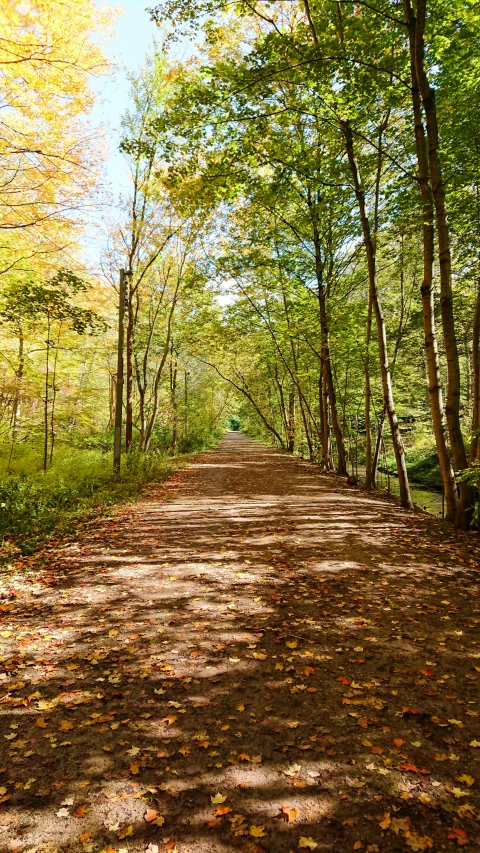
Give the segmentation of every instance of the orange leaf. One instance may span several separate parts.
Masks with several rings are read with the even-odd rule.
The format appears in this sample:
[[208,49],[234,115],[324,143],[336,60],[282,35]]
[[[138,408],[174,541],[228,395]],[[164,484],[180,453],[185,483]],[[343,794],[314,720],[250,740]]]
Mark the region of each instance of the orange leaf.
[[158,814],[157,810],[152,809],[148,809],[144,816],[144,820],[148,823],[152,822],[157,818]]
[[215,812],[215,816],[220,816],[225,815],[231,812],[232,808],[227,806],[219,805],[216,810]]
[[469,843],[468,837],[465,831],[461,828],[454,828],[448,835],[448,839],[456,840],[459,846],[465,845]]
[[393,743],[395,747],[399,748],[404,744],[404,740],[400,739],[401,738],[397,738],[393,740]]
[[83,804],[78,807],[74,813],[74,817],[80,818],[84,817],[87,812],[89,811],[89,807],[85,804]]
[[315,669],[309,666],[307,666],[304,670],[304,674],[305,676],[309,676],[315,673]]
[[280,809],[281,815],[286,822],[292,822],[296,820],[298,816],[299,812],[297,808],[282,805]]
[[130,772],[132,775],[136,775],[139,773],[140,767],[139,762],[135,762],[130,765]]

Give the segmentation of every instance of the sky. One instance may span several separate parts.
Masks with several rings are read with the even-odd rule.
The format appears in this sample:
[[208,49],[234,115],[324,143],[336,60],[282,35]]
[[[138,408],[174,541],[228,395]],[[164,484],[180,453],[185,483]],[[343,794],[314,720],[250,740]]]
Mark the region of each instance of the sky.
[[100,98],[91,115],[91,121],[96,125],[105,125],[106,138],[110,153],[106,166],[106,171],[109,188],[114,193],[125,185],[125,168],[122,156],[118,150],[120,121],[128,103],[129,84],[127,77],[128,71],[136,71],[140,67],[142,59],[158,34],[158,30],[145,10],[150,3],[146,0],[124,0],[121,4],[111,0],[104,0],[100,6],[119,10],[114,32],[106,46],[107,56],[114,65],[110,79],[102,79],[94,82],[94,88]]

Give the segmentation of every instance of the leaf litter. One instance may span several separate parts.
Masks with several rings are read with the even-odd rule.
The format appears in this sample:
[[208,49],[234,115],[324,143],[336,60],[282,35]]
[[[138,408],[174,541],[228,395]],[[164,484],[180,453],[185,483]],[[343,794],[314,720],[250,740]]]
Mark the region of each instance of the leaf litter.
[[418,513],[405,513],[396,502],[346,487],[341,479],[323,475],[313,466],[235,434],[161,486],[151,487],[134,503],[83,527],[76,541],[54,544],[4,570],[0,608],[1,765],[0,770],[0,849],[14,853],[211,853],[237,849],[246,853],[289,853],[300,848],[325,852],[480,849],[479,722],[480,633],[477,538]]

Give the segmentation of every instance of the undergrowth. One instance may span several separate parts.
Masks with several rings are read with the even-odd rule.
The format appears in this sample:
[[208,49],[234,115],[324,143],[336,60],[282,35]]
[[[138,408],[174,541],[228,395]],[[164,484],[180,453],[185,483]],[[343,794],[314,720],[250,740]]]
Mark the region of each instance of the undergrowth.
[[35,448],[27,445],[7,468],[6,456],[0,470],[0,546],[6,554],[19,548],[23,555],[31,554],[54,534],[63,535],[74,529],[81,520],[87,518],[99,509],[127,500],[150,482],[161,481],[188,461],[188,455],[172,457],[163,451],[140,454],[135,452],[123,457],[121,476],[113,475],[111,454],[98,449],[59,447],[52,464],[46,472],[41,471],[41,453]]

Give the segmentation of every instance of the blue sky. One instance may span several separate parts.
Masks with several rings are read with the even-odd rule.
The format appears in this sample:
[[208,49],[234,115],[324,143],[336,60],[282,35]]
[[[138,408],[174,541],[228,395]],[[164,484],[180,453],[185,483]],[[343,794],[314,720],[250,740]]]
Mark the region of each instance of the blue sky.
[[120,10],[113,35],[107,44],[106,53],[115,66],[110,79],[95,81],[94,87],[99,95],[99,102],[94,109],[91,119],[94,124],[101,124],[105,126],[107,142],[110,150],[110,155],[106,165],[108,185],[111,192],[120,189],[124,181],[124,164],[118,149],[120,120],[128,104],[129,85],[126,72],[137,70],[141,64],[142,58],[151,46],[154,39],[158,34],[158,30],[145,10],[149,3],[144,0],[124,0],[121,4],[111,0],[104,0],[101,5]]

